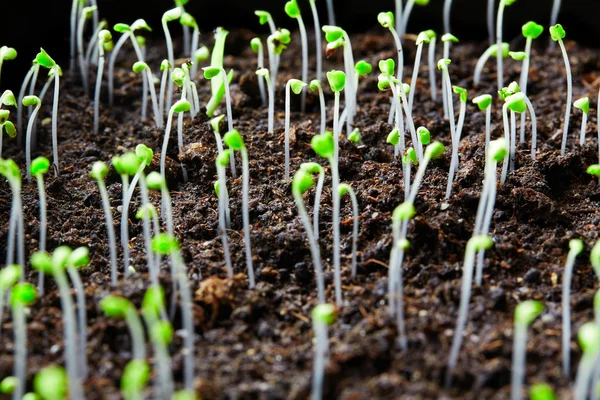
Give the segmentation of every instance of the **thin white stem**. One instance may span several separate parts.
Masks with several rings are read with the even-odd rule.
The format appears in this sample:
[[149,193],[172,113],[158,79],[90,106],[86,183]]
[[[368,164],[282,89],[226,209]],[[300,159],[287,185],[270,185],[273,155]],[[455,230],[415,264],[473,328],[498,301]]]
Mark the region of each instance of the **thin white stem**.
[[407,31],[407,24],[415,2],[415,0],[408,0],[405,7],[404,11],[402,15],[401,24],[401,28],[399,34],[402,38]]
[[132,347],[133,359],[138,360],[145,361],[146,357],[146,351],[144,331],[141,321],[134,306],[127,308],[125,315],[125,319],[131,336],[132,343]]
[[11,184],[12,196],[11,212],[10,214],[8,235],[7,244],[7,248],[6,265],[14,264],[14,257],[15,245],[17,233],[18,220],[19,216],[18,208],[18,201],[17,197],[20,196],[20,193],[15,193],[14,187]]
[[73,286],[76,292],[78,328],[78,341],[79,363],[78,370],[80,378],[84,381],[87,379],[88,370],[87,355],[87,313],[84,288],[79,274],[76,268],[72,266],[67,266],[66,270],[73,284]]
[[[77,36],[77,55],[82,83],[86,96],[89,96],[88,75],[88,67],[85,62],[84,56],[83,43],[83,33],[87,19],[83,10],[82,9],[80,16],[78,25]],[[92,39],[93,40],[97,39],[94,36]]]
[[423,43],[420,43],[417,47],[412,75],[409,96],[409,109],[412,114],[416,83],[418,77],[420,62],[421,60]]
[[[522,67],[519,84],[521,91],[524,95],[527,95],[527,89],[530,59],[531,52],[532,38],[528,37],[526,40],[525,50],[526,56],[522,63]],[[526,117],[526,113],[521,114],[520,135],[520,141],[522,144],[525,140],[525,132],[526,124],[525,126]]]
[[[328,346],[329,348],[328,329],[327,324],[321,321],[313,321],[313,331],[315,335],[315,352],[313,364],[313,370],[311,394],[311,400],[322,400],[323,394],[323,384],[325,372],[325,367],[327,360]],[[332,0],[328,0],[328,4],[332,2]]]
[[[46,251],[47,225],[47,212],[46,199],[44,185],[43,175],[41,173],[35,176],[37,181],[39,201],[40,207],[40,228],[39,251],[43,252]],[[44,292],[44,274],[41,270],[38,275],[38,292],[39,296],[43,296]]]
[[357,263],[357,245],[359,224],[359,220],[358,203],[356,195],[354,190],[348,185],[348,192],[350,196],[352,205],[353,220],[352,241],[352,254],[351,271],[352,277],[356,277]]
[[115,44],[112,51],[109,59],[108,72],[108,82],[109,102],[109,106],[112,107],[114,99],[114,69],[117,55],[122,47],[125,43],[127,41],[128,35],[127,33],[123,33],[119,38]]
[[[228,278],[233,278],[233,270],[232,266],[225,221],[225,212],[219,212],[219,228],[223,249],[225,261],[227,269],[227,274]],[[219,194],[218,198],[219,202],[219,208],[222,210],[225,206],[226,186],[225,169],[220,164],[217,168],[218,178],[220,183],[219,186]]]
[[[497,188],[497,180],[496,169],[497,163],[491,159],[488,174],[490,178],[488,181],[488,185],[485,189],[487,196],[482,192],[482,198],[485,204],[485,207],[483,211],[483,217],[481,221],[481,233],[485,235],[489,234],[490,227],[496,198]],[[485,250],[480,250],[477,255],[477,259],[476,284],[480,286],[482,284],[483,270],[483,265]]]
[[[460,141],[460,137],[462,132],[466,110],[466,102],[461,101],[460,104],[459,117],[458,124],[456,128],[454,136],[452,140],[452,158],[448,178],[445,199],[445,204],[448,204],[452,192],[452,188],[455,174],[458,169],[458,149]],[[453,119],[451,117],[451,122]]]
[[443,15],[444,33],[449,33],[451,32],[450,25],[450,15],[452,3],[452,0],[445,0],[443,10]]
[[[285,92],[285,132],[284,136],[285,158],[285,167],[284,180],[289,182],[290,178],[290,146],[289,142],[290,118],[290,111],[291,93],[290,95],[291,80],[287,82]],[[337,135],[334,127],[334,136]]]
[[[403,88],[399,86],[398,89],[402,102],[402,104],[411,135],[412,144],[416,151],[419,162],[421,162],[423,158],[423,150],[422,145],[418,139],[415,128],[411,110],[409,108],[407,99],[405,94]],[[404,125],[401,125],[402,129],[404,128]]]
[[479,86],[482,71],[485,64],[492,55],[497,47],[492,45],[484,52],[478,60],[476,66],[474,73],[474,77],[473,82],[474,86]]
[[14,338],[14,368],[13,375],[17,380],[17,384],[12,394],[12,400],[19,400],[22,398],[26,388],[27,345],[27,330],[25,312],[25,306],[16,300],[13,304],[11,311],[12,315]]
[[165,110],[165,93],[167,85],[167,81],[168,77],[170,74],[170,69],[172,68],[165,68],[163,71],[161,81],[159,97],[159,112],[162,118],[164,116]]
[[522,400],[522,384],[524,379],[525,371],[527,330],[528,326],[525,324],[516,322],[514,327],[513,336],[513,342],[511,384],[511,400]]
[[122,191],[123,199],[121,213],[120,229],[121,237],[121,243],[123,254],[123,261],[124,275],[129,277],[130,273],[129,266],[129,242],[128,221],[128,217],[129,199],[127,195],[129,184],[129,178],[127,174],[121,175],[122,183]]
[[274,133],[274,110],[275,96],[274,87],[268,75],[264,77],[266,82],[268,93],[268,133]]
[[432,38],[428,46],[428,64],[430,87],[431,97],[433,101],[437,101],[437,91],[436,70],[435,61],[436,42],[436,38]]
[[32,142],[31,138],[34,124],[35,124],[38,112],[41,106],[41,101],[38,101],[29,119],[27,127],[26,140],[26,167],[27,177],[28,183],[31,183],[31,173],[30,169],[31,163],[31,142]]
[[158,370],[158,378],[157,378],[160,394],[156,396],[158,398],[171,399],[173,394],[173,379],[171,367],[171,360],[167,345],[161,337],[157,336],[158,332],[153,329],[159,321],[158,316],[150,312],[145,312],[143,315],[144,320],[149,332],[150,339],[153,346],[156,360],[155,364]]
[[251,248],[250,224],[249,217],[249,163],[247,150],[244,146],[241,151],[243,172],[242,173],[242,206],[244,230],[245,253],[246,257],[246,262],[249,280],[249,288],[251,289],[255,287],[255,280]]
[[104,66],[104,55],[103,44],[99,42],[98,45],[99,52],[98,71],[97,75],[95,92],[94,101],[94,134],[98,134],[99,124],[99,110],[100,96]]
[[70,26],[70,50],[69,67],[72,71],[75,65],[75,54],[76,42],[77,20],[77,13],[79,1],[77,0],[73,0],[71,5]]
[[494,15],[495,1],[493,0],[488,0],[487,9],[487,26],[489,38],[489,43],[491,46],[494,42]]
[[337,164],[339,155],[339,132],[338,128],[339,124],[339,112],[340,94],[339,90],[334,93],[334,106],[333,127],[334,149],[334,159]]
[[[175,66],[172,41],[167,21],[163,17],[162,21],[162,25],[165,36],[166,46],[167,46],[168,60],[171,66]],[[166,108],[171,109],[173,86],[173,82],[170,78],[168,81]],[[169,69],[169,76],[171,71]]]
[[320,201],[324,184],[324,170],[321,168],[315,191],[315,197],[313,211],[313,234],[316,241],[320,240],[319,239],[319,217]]
[[173,114],[174,114],[174,110],[170,109],[168,116],[165,130],[165,134],[161,153],[160,168],[160,173],[164,180],[166,180],[166,170],[165,163],[168,146],[169,139],[171,131]]
[[565,264],[565,268],[562,283],[562,362],[563,372],[565,376],[569,376],[570,366],[570,346],[571,330],[570,307],[570,291],[574,265],[577,253],[573,251],[569,251]]
[[[221,67],[221,71],[223,82],[225,89],[226,107],[227,111],[228,131],[233,131],[233,119],[231,99],[229,83],[225,70]],[[231,151],[230,156],[230,165],[233,179],[235,179],[237,175],[235,169],[235,164],[234,153],[235,152]]]
[[[151,243],[152,235],[150,225],[150,217],[147,212],[144,212],[142,216],[144,243],[146,251],[147,265],[151,280],[151,282],[154,287],[158,287],[159,283],[158,279],[159,271],[159,263],[155,262],[156,258],[153,255],[153,251]],[[149,198],[148,189],[144,174],[140,174],[139,184],[141,196],[141,207],[148,211],[148,208],[151,206]],[[159,226],[155,211],[152,212],[152,217],[156,219],[156,227]],[[156,235],[158,235],[159,228],[156,228]]]
[[581,125],[580,138],[579,142],[580,146],[583,146],[585,143],[585,137],[587,125],[587,114],[584,112],[582,115],[582,121]]
[[[302,54],[302,59],[301,80],[306,83],[308,78],[308,42],[306,30],[302,17],[298,14],[297,20],[299,27],[300,34],[301,38]],[[306,104],[306,96],[307,88],[303,87],[301,95],[301,112],[304,113]]]
[[397,32],[393,28],[389,30],[392,34],[396,46],[397,56],[397,71],[396,78],[401,82],[403,81],[404,59],[403,53],[403,49],[400,38]]
[[515,112],[511,110],[510,116],[511,122],[510,133],[511,137],[510,142],[510,163],[509,167],[511,171],[513,171],[515,167],[516,149],[516,116]]
[[488,149],[491,136],[491,112],[492,106],[490,105],[486,110],[486,121],[485,142],[485,154],[487,158],[487,155]]
[[529,111],[532,124],[532,128],[531,149],[531,155],[532,159],[536,159],[536,153],[537,131],[537,120],[534,108],[527,95],[524,99],[527,105]]
[[[356,108],[357,98],[356,100],[357,91],[352,79],[347,79],[344,91],[345,91],[346,106],[348,109],[348,114],[346,122],[347,131],[348,135],[352,130],[353,120],[356,113]],[[354,73],[354,68],[355,64],[350,39],[345,31],[343,34],[344,43],[343,47],[344,53],[344,65],[347,77],[352,77]]]
[[[599,353],[598,349],[592,349],[585,351],[578,366],[578,367],[573,396],[574,400],[584,400],[587,398],[588,388],[591,382],[592,374]],[[596,386],[591,388],[597,392],[598,388]]]
[[58,117],[59,89],[60,85],[59,80],[60,80],[58,66],[54,67],[54,93],[52,115],[52,133],[53,155],[53,163],[55,167],[55,177],[59,175],[59,161],[58,154],[57,131]]
[[[96,40],[90,40],[86,49],[85,60],[85,64],[89,66],[92,61],[93,61],[94,65],[97,65],[97,53],[95,54],[96,60],[91,60],[97,48],[97,44],[98,44]],[[100,31],[105,28],[107,22],[103,21],[99,24],[98,24],[95,30],[92,35],[92,38],[97,38]]]
[[[340,308],[342,305],[341,269],[340,264],[340,215],[339,177],[337,160],[330,157],[329,161],[331,170],[333,210],[332,214],[333,234],[333,252],[334,274],[334,280],[336,304]],[[336,139],[335,143],[335,147],[337,150],[338,143]]]
[[445,83],[445,90],[447,101],[448,117],[450,126],[450,130],[453,147],[453,153],[452,157],[457,159],[457,150],[455,155],[454,146],[458,147],[458,143],[454,144],[457,141],[456,136],[456,130],[455,121],[454,108],[452,94],[452,87],[449,72],[447,68],[442,71],[442,73]]
[[[510,125],[508,115],[508,106],[506,102],[502,108],[503,121],[504,137],[507,142],[508,147],[510,148],[511,137],[510,132]],[[503,161],[502,173],[501,178],[501,183],[504,183],[506,180],[508,169],[510,154],[508,151]]]
[[99,191],[101,196],[105,217],[109,246],[111,269],[111,286],[115,287],[117,283],[117,266],[116,243],[116,238],[110,205],[109,196],[104,181],[98,180]]
[[502,42],[503,17],[505,5],[504,1],[500,1],[498,11],[496,24],[496,28],[497,62],[497,90],[502,90],[504,82],[503,75],[503,60],[501,48]]
[[322,76],[322,46],[321,29],[318,12],[315,2],[315,0],[309,0],[310,5],[312,13],[314,24],[315,39],[316,57],[316,79],[321,82]]
[[[262,77],[258,76],[257,77],[259,88],[261,99],[263,106],[267,106],[267,99],[266,94],[265,83]],[[262,44],[261,43],[258,47],[257,56],[257,69],[265,68],[264,67],[264,53]]]
[[[22,103],[22,99],[24,98],[28,83],[30,82],[35,70],[39,70],[39,63],[34,63],[26,75],[22,83],[19,93],[18,97],[17,102],[20,106]],[[17,130],[19,139],[19,143],[22,143],[20,139],[22,134],[22,119],[23,107],[17,107]],[[0,158],[1,156],[1,150],[0,152]]]
[[[550,26],[552,26],[556,25],[558,19],[558,15],[561,7],[561,0],[554,0],[551,12]],[[554,50],[556,44],[551,38],[550,41],[550,50]]]
[[336,25],[335,20],[335,16],[333,4],[333,0],[327,0],[328,20],[329,25],[335,26]]
[[[11,184],[12,190],[15,195],[13,198],[14,203],[16,206],[17,216],[16,223],[18,232],[17,255],[18,264],[22,267],[24,272],[26,267],[25,254],[25,246],[24,223],[24,217],[22,201],[22,189],[20,181]],[[22,274],[20,278],[21,283],[24,279],[24,274]]]
[[319,94],[320,109],[321,117],[320,125],[320,129],[319,133],[321,134],[325,132],[326,128],[326,108],[324,94],[322,89],[323,88],[319,86],[318,90]]
[[145,74],[150,90],[151,97],[153,109],[154,117],[157,129],[161,129],[163,126],[163,115],[160,113],[158,105],[156,92],[154,84],[152,77],[152,74],[149,68],[145,69]]

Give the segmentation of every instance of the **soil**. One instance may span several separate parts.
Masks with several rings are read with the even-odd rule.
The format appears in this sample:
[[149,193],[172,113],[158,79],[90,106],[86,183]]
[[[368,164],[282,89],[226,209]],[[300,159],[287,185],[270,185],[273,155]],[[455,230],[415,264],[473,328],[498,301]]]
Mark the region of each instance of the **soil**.
[[[325,398],[348,399],[376,398],[387,399],[508,399],[512,342],[513,312],[518,301],[540,299],[547,307],[528,332],[526,383],[550,382],[560,398],[569,398],[573,377],[563,377],[560,364],[562,270],[570,238],[581,237],[588,247],[577,260],[572,285],[572,372],[581,355],[574,336],[580,326],[593,318],[592,299],[598,283],[588,262],[590,248],[598,237],[600,190],[599,182],[585,173],[585,167],[598,161],[597,122],[592,111],[585,146],[578,146],[580,112],[573,112],[566,156],[559,156],[566,84],[561,53],[534,46],[528,91],[538,117],[538,157],[532,161],[527,144],[519,145],[515,169],[499,189],[492,225],[493,248],[486,253],[483,286],[474,288],[466,331],[453,386],[447,390],[442,383],[457,315],[464,250],[472,231],[483,177],[484,117],[469,101],[460,149],[460,163],[449,208],[441,211],[450,160],[449,152],[429,166],[416,201],[417,214],[407,234],[412,244],[404,264],[405,310],[409,348],[405,353],[396,346],[397,331],[387,309],[387,266],[391,242],[391,211],[404,200],[401,164],[385,141],[388,131],[389,94],[377,90],[376,72],[360,82],[356,126],[362,131],[362,145],[341,140],[340,177],[357,191],[360,214],[358,276],[350,277],[352,216],[349,199],[342,199],[342,274],[344,303],[336,323],[329,329],[331,351],[325,379]],[[297,37],[283,54],[277,94],[276,133],[266,134],[267,111],[261,104],[255,77],[256,60],[248,45],[252,33],[238,30],[227,38],[225,66],[237,72],[232,86],[234,125],[244,135],[250,156],[250,218],[252,225],[252,251],[258,286],[250,291],[246,278],[241,210],[241,180],[228,177],[232,222],[229,236],[236,278],[226,279],[222,248],[217,233],[217,201],[214,192],[216,145],[207,119],[201,112],[194,121],[184,121],[184,153],[178,154],[175,130],[171,135],[168,168],[176,235],[180,239],[194,294],[197,392],[205,399],[300,399],[309,397],[313,352],[310,312],[317,303],[313,269],[306,238],[290,192],[290,183],[283,181],[283,87],[288,78],[299,77],[300,61]],[[117,70],[115,106],[111,110],[103,103],[99,135],[92,134],[92,102],[84,96],[77,79],[67,71],[60,91],[59,124],[60,177],[47,176],[49,250],[61,245],[90,247],[91,265],[82,271],[87,297],[89,378],[84,384],[87,399],[119,399],[119,376],[132,353],[125,322],[105,318],[97,304],[108,293],[123,295],[139,306],[149,280],[146,269],[141,222],[130,219],[131,262],[137,273],[110,287],[106,230],[100,194],[88,171],[95,160],[106,161],[144,142],[157,153],[150,169],[157,170],[164,132],[154,129],[151,120],[140,122],[141,77],[130,71],[131,58]],[[59,297],[50,278],[46,293],[30,310],[28,318],[28,382],[41,367],[63,362],[63,335]],[[476,60],[486,47],[486,43],[461,43],[452,47],[450,70],[453,84],[469,88],[469,98],[496,91],[495,63],[490,59],[479,88],[473,89],[472,76]],[[306,113],[292,112],[291,171],[309,159],[326,165],[309,147],[319,124],[318,100],[309,93]],[[566,41],[574,77],[574,100],[586,94],[595,100],[600,79],[600,52]],[[424,55],[415,98],[415,126],[427,126],[434,139],[450,145],[448,121],[443,119],[441,102],[431,102]],[[356,60],[365,59],[376,67],[378,60],[395,56],[391,36],[379,30],[352,37]],[[320,247],[326,268],[327,298],[333,301],[330,183],[327,179],[321,210]],[[38,247],[39,209],[36,185],[24,183],[23,192],[27,252],[32,253]],[[3,320],[0,354],[0,377],[12,374],[13,348],[10,316]],[[120,230],[121,181],[112,168],[107,180],[116,232]],[[6,243],[11,190],[3,179],[0,183],[0,243]],[[38,147],[34,154],[51,157],[50,124],[38,127]],[[171,349],[176,385],[182,382],[181,336],[176,334]],[[14,142],[5,143],[4,154],[24,166],[24,155]],[[415,43],[405,39],[405,76],[411,75]],[[505,82],[519,80],[519,62],[505,61]],[[495,99],[492,138],[502,137],[500,105]],[[157,67],[165,52],[163,45],[149,50],[150,66]],[[342,67],[341,51],[325,60],[325,70]],[[205,102],[210,97],[208,85],[199,77],[200,99]],[[332,125],[333,96],[327,88],[328,126]],[[162,280],[169,300],[169,268],[164,264]],[[189,182],[183,182],[178,157],[188,170]],[[51,114],[48,100],[40,113],[40,121]],[[140,206],[137,190],[129,215]],[[510,46],[521,50],[524,41],[516,39]],[[173,322],[176,330],[182,327],[177,314]],[[311,211],[313,191],[306,198]],[[35,281],[35,273],[29,269],[28,280]],[[161,198],[152,193],[155,205]]]

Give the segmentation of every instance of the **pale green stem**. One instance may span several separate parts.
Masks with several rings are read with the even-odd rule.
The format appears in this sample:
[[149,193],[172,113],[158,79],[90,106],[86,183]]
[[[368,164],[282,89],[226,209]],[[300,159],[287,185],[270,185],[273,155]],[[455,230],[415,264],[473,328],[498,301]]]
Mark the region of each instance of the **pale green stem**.
[[34,125],[36,121],[37,115],[41,106],[41,101],[38,101],[29,119],[27,127],[26,140],[26,165],[27,177],[28,183],[31,183],[31,173],[30,169],[31,163],[31,144],[32,140],[31,138]]

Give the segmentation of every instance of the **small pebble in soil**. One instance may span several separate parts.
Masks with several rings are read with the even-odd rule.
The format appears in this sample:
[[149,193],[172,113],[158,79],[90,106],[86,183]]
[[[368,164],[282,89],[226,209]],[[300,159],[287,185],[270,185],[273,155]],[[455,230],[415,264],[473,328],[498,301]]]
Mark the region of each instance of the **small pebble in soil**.
[[528,270],[524,276],[524,278],[525,282],[530,283],[534,283],[538,281],[540,277],[540,273],[537,269],[533,268],[532,268]]
[[306,264],[307,263],[301,262],[300,263],[296,263],[294,266],[294,275],[298,283],[308,283],[312,279],[312,275]]
[[495,309],[503,309],[506,305],[506,298],[504,290],[501,288],[492,288],[490,291],[490,297],[493,303],[494,310]]

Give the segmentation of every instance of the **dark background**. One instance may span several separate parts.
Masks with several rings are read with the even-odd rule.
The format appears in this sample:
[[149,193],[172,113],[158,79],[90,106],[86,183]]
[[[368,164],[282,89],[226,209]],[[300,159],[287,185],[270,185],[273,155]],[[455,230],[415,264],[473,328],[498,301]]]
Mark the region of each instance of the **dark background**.
[[[37,1],[15,0],[6,2],[0,27],[0,45],[15,47],[18,53],[17,59],[3,63],[1,88],[19,89],[21,81],[40,46],[45,48],[60,65],[67,66],[69,46],[69,23],[71,0]],[[283,13],[284,0],[218,0],[209,2],[205,0],[190,0],[185,9],[196,17],[205,38],[215,26],[223,26],[227,29],[244,28],[260,33],[268,33],[268,27],[259,25],[252,10],[263,9],[271,12],[277,25],[291,29],[297,29],[297,24]],[[160,21],[163,12],[175,5],[171,0],[97,0],[101,18],[106,18],[110,26],[118,22],[131,23],[138,18],[144,18],[154,30],[152,36],[160,41],[163,34]],[[558,21],[565,27],[567,38],[583,42],[590,46],[598,47],[600,43],[600,0],[562,0],[562,6]],[[376,19],[377,12],[394,10],[394,0],[334,0],[338,25],[351,32],[379,29]],[[487,0],[454,0],[451,18],[451,27],[454,34],[462,40],[487,40],[486,15]],[[511,6],[506,8],[504,36],[509,40],[519,34],[521,25],[531,19],[548,27],[553,0],[519,0]],[[408,32],[417,32],[426,29],[442,30],[442,7],[445,0],[432,0],[427,7],[415,6],[409,23]],[[308,29],[313,28],[308,0],[298,0]],[[326,0],[317,0],[322,24],[327,22]],[[181,35],[181,30],[171,29],[174,36]]]

